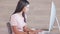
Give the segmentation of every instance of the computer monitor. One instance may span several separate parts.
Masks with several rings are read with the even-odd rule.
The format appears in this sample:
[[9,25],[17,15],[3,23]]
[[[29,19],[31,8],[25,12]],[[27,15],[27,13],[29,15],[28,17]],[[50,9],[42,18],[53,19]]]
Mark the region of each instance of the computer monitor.
[[49,26],[49,30],[50,32],[53,28],[54,23],[56,18],[56,8],[54,2],[52,2],[51,10],[50,21]]

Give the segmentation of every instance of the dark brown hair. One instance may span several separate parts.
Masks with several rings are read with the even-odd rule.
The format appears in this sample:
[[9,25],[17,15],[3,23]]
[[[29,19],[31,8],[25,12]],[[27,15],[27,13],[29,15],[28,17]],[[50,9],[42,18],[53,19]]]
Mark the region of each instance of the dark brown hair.
[[[16,8],[15,12],[13,14],[21,12],[25,6],[26,6],[30,3],[26,0],[19,0],[19,1]],[[22,15],[24,18],[24,22],[26,23],[25,13],[23,11]]]

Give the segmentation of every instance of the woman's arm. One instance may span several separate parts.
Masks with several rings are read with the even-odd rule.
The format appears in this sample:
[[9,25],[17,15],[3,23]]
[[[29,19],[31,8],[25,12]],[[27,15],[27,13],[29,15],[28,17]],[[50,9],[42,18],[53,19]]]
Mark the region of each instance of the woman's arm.
[[33,32],[35,30],[32,30],[26,26],[24,26],[23,29],[25,32]]
[[25,28],[23,28],[25,32],[30,32],[36,34],[39,32],[42,32],[42,30],[34,30],[30,29],[26,26],[23,27]]
[[15,34],[27,34],[27,32],[22,32],[17,30],[16,26],[12,26],[12,30],[13,30]]
[[23,27],[25,28],[23,28],[25,32],[29,32],[35,34],[39,33],[38,32],[37,30],[32,30],[26,26]]
[[18,25],[16,20],[15,17],[17,16],[13,15],[11,17],[11,22],[10,20],[11,27],[14,33],[17,34],[28,34],[25,32],[17,31],[19,30],[15,27]]

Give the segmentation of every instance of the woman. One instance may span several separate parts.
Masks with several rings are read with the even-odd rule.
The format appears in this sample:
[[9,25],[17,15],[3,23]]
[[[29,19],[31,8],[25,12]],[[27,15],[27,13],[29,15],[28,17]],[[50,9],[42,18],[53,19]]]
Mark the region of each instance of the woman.
[[13,34],[36,34],[41,30],[32,30],[28,28],[26,22],[26,17],[27,19],[26,13],[29,9],[29,2],[26,0],[19,0],[19,1],[16,8],[15,12],[11,15],[11,19],[10,23],[12,27]]

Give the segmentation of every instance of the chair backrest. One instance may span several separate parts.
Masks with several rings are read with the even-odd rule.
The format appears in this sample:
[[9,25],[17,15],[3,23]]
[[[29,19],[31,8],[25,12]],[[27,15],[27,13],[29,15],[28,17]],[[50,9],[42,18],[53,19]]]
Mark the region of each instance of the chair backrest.
[[7,25],[9,34],[12,34],[11,24],[8,22]]

